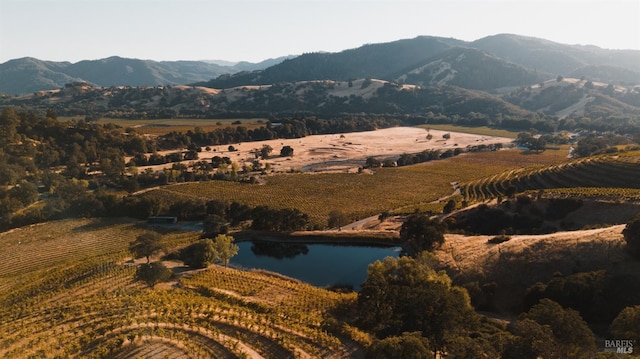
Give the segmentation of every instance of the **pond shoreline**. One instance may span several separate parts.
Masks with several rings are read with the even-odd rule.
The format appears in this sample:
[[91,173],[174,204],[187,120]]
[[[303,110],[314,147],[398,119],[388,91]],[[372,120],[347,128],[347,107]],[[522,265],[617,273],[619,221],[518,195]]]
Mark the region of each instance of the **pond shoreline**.
[[374,231],[312,231],[286,232],[256,231],[250,230],[228,233],[234,237],[236,242],[256,241],[271,242],[282,242],[300,244],[330,244],[337,245],[395,247],[404,247],[399,237],[393,233]]

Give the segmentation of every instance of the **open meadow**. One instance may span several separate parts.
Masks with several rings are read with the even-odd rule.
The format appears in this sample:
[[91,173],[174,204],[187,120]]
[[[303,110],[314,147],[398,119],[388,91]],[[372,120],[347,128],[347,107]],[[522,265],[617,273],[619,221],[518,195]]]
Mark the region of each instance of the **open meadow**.
[[[337,134],[315,135],[291,139],[279,139],[238,143],[232,144],[233,149],[229,150],[229,145],[210,146],[210,150],[204,150],[198,153],[198,159],[209,161],[215,156],[226,157],[240,165],[251,163],[257,159],[256,153],[264,146],[270,146],[274,151],[261,163],[270,165],[273,172],[289,172],[293,171],[312,172],[357,172],[358,168],[364,166],[367,158],[374,157],[381,160],[388,159],[396,160],[403,154],[413,154],[427,150],[462,150],[471,146],[498,144],[507,147],[514,138],[488,135],[446,131],[415,127],[393,127],[378,130]],[[293,156],[280,156],[280,150],[285,146],[293,147]],[[172,164],[139,167],[140,171],[150,168],[157,170],[164,168],[171,168]],[[159,151],[165,155],[175,151]],[[191,161],[181,161],[186,165]]]

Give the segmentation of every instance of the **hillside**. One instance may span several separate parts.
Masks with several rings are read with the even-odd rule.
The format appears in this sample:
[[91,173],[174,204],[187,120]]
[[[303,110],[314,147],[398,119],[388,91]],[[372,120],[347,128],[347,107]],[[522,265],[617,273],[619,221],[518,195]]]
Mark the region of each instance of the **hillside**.
[[[353,294],[340,294],[317,288],[281,276],[259,272],[246,272],[215,266],[204,270],[187,272],[180,263],[164,262],[180,273],[173,282],[149,288],[132,279],[136,268],[124,248],[137,235],[149,229],[125,218],[105,220],[67,220],[26,227],[0,234],[0,256],[3,260],[0,269],[0,330],[3,334],[0,349],[0,356],[7,358],[26,357],[164,358],[170,357],[261,358],[346,358],[361,355],[362,347],[339,330],[330,333],[324,322],[329,318],[327,312],[343,299],[355,298]],[[197,233],[164,231],[163,242],[171,250],[197,240]],[[368,335],[361,332],[361,338],[367,340]]]
[[[487,178],[480,179],[460,185],[461,193],[471,202],[506,196],[510,187],[519,192],[566,188],[583,188],[587,194],[591,188],[593,192],[602,191],[602,188],[615,188],[640,189],[640,183],[637,179],[637,174],[640,169],[640,164],[637,157],[615,156],[602,155],[576,159],[548,167],[526,167],[503,172]],[[624,198],[624,193],[615,193],[613,198]],[[636,194],[633,190],[628,194],[634,199]]]
[[344,114],[392,114],[397,115],[422,114],[429,112],[451,115],[465,116],[472,112],[492,116],[501,113],[505,116],[527,116],[531,114],[499,98],[480,91],[469,90],[452,86],[430,87],[419,87],[372,79],[355,79],[351,81],[307,81],[260,86],[245,86],[223,89],[215,89],[199,86],[115,87],[97,87],[84,83],[67,84],[62,90],[44,91],[18,97],[6,97],[0,100],[0,106],[26,106],[43,111],[52,107],[59,115],[72,116],[94,116],[141,118],[164,118],[182,116],[209,117],[239,116],[266,117],[272,114],[284,115],[298,113],[306,113],[324,116],[334,116]]
[[561,118],[572,116],[587,116],[593,118],[613,116],[637,116],[640,112],[639,104],[640,92],[637,87],[617,85],[583,79],[559,77],[555,79],[544,81],[537,84],[508,91],[500,97],[505,100],[527,110],[557,116]]
[[[535,70],[553,75],[567,75],[574,71],[589,65],[607,65],[613,67],[629,70],[640,74],[640,51],[634,50],[610,50],[599,48],[595,46],[583,46],[562,44],[543,39],[509,34],[500,34],[483,38],[470,43],[469,46],[483,50],[507,61]],[[601,78],[600,80],[606,82],[614,82],[613,78]]]
[[39,91],[59,89],[72,82],[86,82],[96,86],[147,86],[184,84],[208,80],[219,76],[249,69],[254,70],[262,69],[285,59],[284,58],[272,59],[256,64],[245,62],[239,63],[232,66],[226,66],[200,61],[157,61],[123,58],[115,56],[104,59],[80,61],[76,63],[44,61],[33,58],[24,58],[11,60],[0,65],[0,93],[11,94],[24,94]]
[[543,77],[534,71],[525,68],[505,61],[486,52],[471,48],[455,47],[429,59],[423,64],[400,75],[397,80],[410,84],[425,85],[440,85],[447,84],[469,89],[484,90],[489,90],[503,87],[518,86],[525,86],[539,81]]
[[[576,46],[557,43],[546,40],[516,35],[496,35],[470,42],[438,37],[423,36],[386,43],[368,45],[336,53],[310,53],[286,61],[261,71],[222,76],[216,79],[198,84],[209,87],[224,88],[245,85],[262,85],[284,82],[311,80],[337,80],[344,81],[355,78],[377,78],[390,81],[402,78],[409,84],[439,83],[443,79],[457,79],[451,85],[484,90],[510,86],[533,84],[540,79],[550,79],[560,75],[568,75],[580,71],[588,78],[605,82],[613,82],[620,79],[620,74],[631,74],[624,80],[632,81],[640,75],[640,51],[602,49],[592,46]],[[610,71],[590,71],[599,66],[609,66]],[[464,47],[466,56],[460,57],[459,47]],[[447,76],[448,72],[458,74],[454,77]],[[475,54],[471,49],[481,50]]]
[[13,59],[0,65],[0,93],[13,95],[60,88],[70,82],[84,81],[97,86],[149,86],[194,83],[198,86],[221,88],[317,80],[347,81],[351,79],[370,78],[392,81],[402,78],[408,84],[424,84],[445,83],[472,89],[490,90],[503,87],[529,85],[561,75],[608,83],[639,84],[640,77],[640,50],[609,50],[591,46],[566,45],[542,39],[509,34],[500,34],[468,42],[451,38],[424,36],[385,43],[371,44],[334,53],[314,52],[296,56],[284,56],[256,63],[215,61],[157,61],[123,58],[115,56],[103,59],[81,61],[77,63],[44,61],[32,58]]
[[283,82],[289,82],[315,80],[332,80],[345,81],[358,78],[377,78],[385,80],[391,80],[394,73],[416,64],[422,59],[429,58],[453,46],[462,45],[462,41],[450,39],[426,36],[386,43],[365,45],[359,48],[346,50],[336,53],[311,53],[305,54],[260,71],[222,76],[216,79],[198,84],[204,86],[218,88],[226,88],[247,85],[262,85]]
[[[500,125],[503,119],[556,116],[560,119],[585,116],[600,119],[611,117],[637,118],[640,114],[640,51],[607,50],[591,46],[573,46],[530,37],[504,34],[467,42],[449,38],[424,36],[385,43],[371,44],[334,53],[310,53],[267,60],[258,64],[194,61],[160,62],[116,57],[75,63],[42,61],[30,58],[13,60],[0,65],[0,94],[0,106],[28,106],[43,111],[51,106],[61,115],[96,117],[238,117],[301,113],[323,116],[364,113],[380,115],[429,116],[455,116],[478,125]],[[70,97],[67,89],[77,87],[80,82],[85,90]],[[545,130],[558,125],[549,124]]]
[[63,87],[65,84],[82,80],[62,71],[71,64],[66,62],[62,63],[43,61],[32,58],[23,58],[9,61],[0,65],[0,92],[8,94],[17,94],[30,93],[36,91],[56,89]]

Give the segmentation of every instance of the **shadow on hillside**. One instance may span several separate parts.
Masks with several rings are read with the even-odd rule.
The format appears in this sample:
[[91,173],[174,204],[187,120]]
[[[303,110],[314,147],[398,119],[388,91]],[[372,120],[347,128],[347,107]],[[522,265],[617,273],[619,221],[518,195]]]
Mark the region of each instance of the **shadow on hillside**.
[[73,228],[72,232],[79,232],[92,231],[109,228],[109,227],[120,224],[132,224],[138,222],[138,220],[130,218],[124,217],[120,217],[116,218],[102,218],[92,219],[87,223]]

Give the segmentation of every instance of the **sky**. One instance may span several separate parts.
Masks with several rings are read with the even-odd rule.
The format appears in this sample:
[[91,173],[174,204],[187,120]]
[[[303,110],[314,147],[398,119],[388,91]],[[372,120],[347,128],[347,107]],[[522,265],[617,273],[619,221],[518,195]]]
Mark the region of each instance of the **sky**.
[[322,51],[337,52],[371,43],[387,42],[424,35],[447,37],[471,41],[487,36],[506,33],[537,37],[565,44],[595,45],[603,48],[640,50],[640,0],[578,1],[574,0],[330,0],[20,0],[0,0],[0,64],[14,58],[33,57],[43,60],[75,62],[117,56],[161,61],[184,60],[219,60],[256,62],[275,57]]

